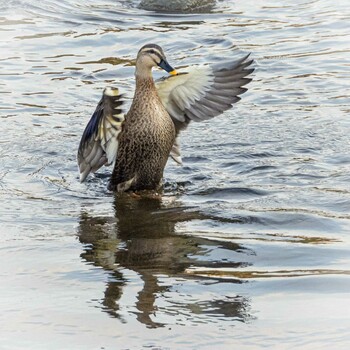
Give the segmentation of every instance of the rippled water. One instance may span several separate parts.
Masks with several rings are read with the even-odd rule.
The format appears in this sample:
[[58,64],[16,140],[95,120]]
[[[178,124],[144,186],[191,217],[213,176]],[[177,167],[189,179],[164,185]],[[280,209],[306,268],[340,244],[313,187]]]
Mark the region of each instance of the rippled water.
[[[256,349],[348,349],[350,345],[350,120],[350,48],[349,42],[350,3],[325,0],[242,2],[220,1],[209,13],[177,14],[149,12],[138,8],[139,1],[86,0],[14,1],[1,1],[0,28],[0,146],[0,308],[1,349],[48,349],[87,349]],[[78,182],[76,151],[83,130],[105,86],[111,84],[120,87],[131,100],[133,85],[134,58],[140,46],[152,41],[163,46],[172,65],[178,67],[236,57],[251,51],[256,68],[253,82],[239,104],[223,115],[207,122],[194,124],[182,135],[183,168],[169,161],[165,175],[165,189],[161,198],[114,197],[106,188],[110,169],[105,168],[83,185]]]

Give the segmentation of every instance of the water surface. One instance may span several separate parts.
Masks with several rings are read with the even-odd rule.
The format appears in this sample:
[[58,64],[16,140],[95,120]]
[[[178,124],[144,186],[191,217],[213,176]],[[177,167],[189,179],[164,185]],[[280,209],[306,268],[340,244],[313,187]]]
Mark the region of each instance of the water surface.
[[[139,1],[96,0],[32,1],[1,1],[0,30],[0,202],[0,309],[1,349],[66,349],[260,349],[348,349],[350,345],[350,138],[350,58],[349,36],[350,7],[348,3],[325,0],[242,2],[220,1],[209,12],[180,14],[150,12],[138,8]],[[81,134],[106,85],[118,86],[126,95],[129,103],[134,89],[134,59],[139,48],[147,42],[155,42],[164,48],[170,63],[176,67],[234,59],[251,51],[257,68],[248,91],[233,109],[210,121],[191,125],[182,136],[183,168],[170,161],[166,167],[164,192],[161,197],[138,198],[114,195],[106,189],[111,169],[105,168],[81,185],[78,180],[76,153]]]

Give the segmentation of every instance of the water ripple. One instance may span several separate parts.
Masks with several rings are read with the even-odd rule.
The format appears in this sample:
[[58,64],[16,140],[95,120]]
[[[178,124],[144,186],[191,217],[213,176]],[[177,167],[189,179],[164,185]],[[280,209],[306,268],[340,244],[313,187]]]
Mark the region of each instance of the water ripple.
[[[299,0],[294,2],[218,1],[212,10],[204,13],[159,13],[138,9],[140,0],[62,0],[34,1],[12,0],[0,3],[0,63],[0,199],[1,243],[0,268],[3,323],[0,316],[3,343],[12,348],[40,348],[39,344],[50,343],[54,349],[75,347],[136,348],[147,346],[154,348],[233,348],[245,349],[284,346],[288,348],[346,348],[348,323],[350,223],[349,91],[350,83],[349,44],[349,4],[345,1],[334,4],[328,0]],[[167,162],[163,195],[115,196],[106,189],[111,169],[105,167],[83,184],[78,183],[76,152],[80,136],[106,84],[120,87],[129,105],[133,95],[135,54],[147,41],[163,45],[171,65],[179,67],[234,59],[250,51],[255,62],[254,79],[238,104],[221,116],[202,123],[194,123],[180,136],[184,167]]]

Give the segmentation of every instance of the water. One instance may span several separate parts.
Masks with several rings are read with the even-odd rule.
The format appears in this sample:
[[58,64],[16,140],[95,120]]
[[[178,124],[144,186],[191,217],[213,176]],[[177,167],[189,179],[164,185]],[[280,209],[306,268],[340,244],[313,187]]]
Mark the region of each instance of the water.
[[[138,1],[87,0],[16,1],[1,1],[0,30],[1,45],[0,58],[0,222],[0,309],[1,349],[48,349],[87,349],[296,349],[348,349],[350,345],[350,147],[349,134],[350,90],[349,3],[323,0],[244,2],[218,1],[212,12],[187,14],[152,13],[137,8]],[[248,51],[256,61],[254,79],[241,102],[225,114],[210,121],[191,125],[182,135],[183,168],[169,161],[165,174],[165,190],[161,197],[139,199],[128,196],[115,197],[106,190],[110,169],[105,168],[83,185],[78,182],[76,153],[81,134],[106,84],[118,86],[130,100],[134,86],[133,65],[138,48],[150,41],[164,46],[170,64],[177,67],[239,57]]]

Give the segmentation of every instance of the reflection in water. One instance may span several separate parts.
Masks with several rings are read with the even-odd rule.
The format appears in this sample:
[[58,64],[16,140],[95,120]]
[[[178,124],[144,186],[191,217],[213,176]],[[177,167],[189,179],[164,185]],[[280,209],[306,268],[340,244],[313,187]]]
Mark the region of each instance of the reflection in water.
[[[218,244],[224,249],[235,252],[244,250],[243,246],[230,242],[218,242],[199,237],[183,236],[176,234],[176,225],[186,221],[209,219],[192,208],[174,207],[168,208],[160,199],[152,198],[143,198],[137,199],[128,195],[124,195],[115,197],[115,218],[97,217],[91,217],[84,212],[81,216],[78,232],[80,242],[85,244],[85,250],[82,256],[86,261],[102,267],[111,274],[105,293],[103,304],[108,313],[113,316],[122,319],[119,312],[120,307],[119,303],[128,280],[125,276],[126,269],[136,272],[143,282],[142,290],[139,291],[135,305],[138,321],[150,327],[157,327],[165,325],[154,321],[150,318],[159,312],[156,305],[156,299],[171,291],[173,286],[158,282],[160,277],[190,279],[197,278],[186,274],[185,270],[190,267],[222,268],[227,267],[231,269],[247,265],[240,262],[208,259],[205,255],[209,248],[217,248]],[[205,317],[207,321],[212,317],[224,317],[230,320],[244,321],[250,316],[247,312],[248,303],[246,299],[240,296],[232,297],[220,295],[219,299],[203,300],[195,302],[195,297],[190,300],[171,300],[167,307],[162,306],[162,311],[167,315],[173,316],[180,313],[189,315],[189,319],[195,322],[197,317]],[[213,283],[242,283],[239,279],[227,281],[217,278],[209,281]]]
[[[47,342],[52,349],[73,348],[139,349],[143,348],[254,349],[270,348],[349,349],[350,234],[349,65],[349,25],[350,1],[311,0],[307,1],[218,1],[211,11],[198,14],[168,14],[137,9],[142,0],[48,1],[1,1],[0,102],[0,204],[1,259],[0,263],[1,345],[10,349],[40,349]],[[108,85],[119,87],[131,99],[133,91],[133,60],[138,48],[150,41],[166,46],[172,61],[181,67],[229,59],[244,52],[252,52],[258,67],[254,81],[242,104],[214,121],[194,124],[181,136],[184,166],[178,167],[170,161],[165,172],[168,196],[181,194],[181,206],[199,205],[201,212],[214,214],[222,218],[204,218],[192,209],[174,208],[164,202],[119,198],[115,215],[105,194],[107,169],[84,185],[78,183],[75,152],[79,136],[91,115],[102,90]],[[77,221],[81,246],[70,237]],[[242,224],[222,220],[235,217],[241,219]],[[145,323],[148,327],[167,326],[142,332]],[[250,324],[242,323],[251,320],[251,314],[259,316]],[[251,251],[230,243],[238,242]],[[242,260],[250,265],[237,267]],[[105,311],[90,306],[96,304]]]

